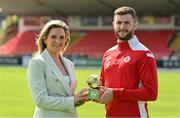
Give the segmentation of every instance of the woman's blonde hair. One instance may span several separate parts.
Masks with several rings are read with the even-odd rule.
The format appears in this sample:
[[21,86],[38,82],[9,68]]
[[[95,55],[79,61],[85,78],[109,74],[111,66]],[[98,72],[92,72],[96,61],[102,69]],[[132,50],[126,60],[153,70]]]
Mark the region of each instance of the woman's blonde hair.
[[38,52],[37,50],[36,54],[39,54],[43,52],[46,47],[46,43],[45,45],[44,41],[48,36],[49,33],[52,28],[58,28],[56,27],[60,28],[63,28],[65,32],[65,36],[67,40],[65,44],[64,50],[63,48],[60,52],[61,55],[63,55],[66,49],[67,48],[70,41],[70,34],[69,29],[65,22],[64,22],[60,20],[52,20],[47,23],[45,25],[42,29],[37,39]]

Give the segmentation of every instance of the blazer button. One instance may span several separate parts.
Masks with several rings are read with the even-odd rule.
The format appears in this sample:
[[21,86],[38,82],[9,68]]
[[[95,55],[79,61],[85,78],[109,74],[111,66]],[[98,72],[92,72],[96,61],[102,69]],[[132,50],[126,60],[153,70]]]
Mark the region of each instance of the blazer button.
[[56,82],[59,82],[59,79],[55,79]]

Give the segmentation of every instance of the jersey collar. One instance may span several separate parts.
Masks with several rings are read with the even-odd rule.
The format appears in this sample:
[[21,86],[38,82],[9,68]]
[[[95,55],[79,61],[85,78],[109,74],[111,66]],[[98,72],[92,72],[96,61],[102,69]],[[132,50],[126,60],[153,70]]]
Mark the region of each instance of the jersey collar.
[[130,49],[132,49],[134,45],[135,46],[137,44],[138,40],[136,36],[134,35],[130,40],[123,42],[117,42],[118,48],[120,51],[124,51]]

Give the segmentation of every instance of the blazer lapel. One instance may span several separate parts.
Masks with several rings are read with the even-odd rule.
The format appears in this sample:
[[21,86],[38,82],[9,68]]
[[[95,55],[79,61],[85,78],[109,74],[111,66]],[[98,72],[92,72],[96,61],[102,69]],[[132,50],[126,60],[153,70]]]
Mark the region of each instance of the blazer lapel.
[[65,67],[68,72],[69,76],[71,80],[71,84],[70,85],[71,91],[73,91],[73,94],[76,87],[77,81],[75,77],[74,69],[73,64],[72,66],[69,62],[68,64],[68,61],[65,60],[64,57],[60,56],[63,63]]
[[72,95],[72,92],[70,87],[67,82],[63,79],[63,75],[56,64],[52,57],[49,53],[47,49],[45,49],[42,54],[42,55],[46,61],[48,63],[49,67],[54,75],[56,77],[58,77],[56,78],[60,81],[58,82],[61,82],[65,90],[68,95]]

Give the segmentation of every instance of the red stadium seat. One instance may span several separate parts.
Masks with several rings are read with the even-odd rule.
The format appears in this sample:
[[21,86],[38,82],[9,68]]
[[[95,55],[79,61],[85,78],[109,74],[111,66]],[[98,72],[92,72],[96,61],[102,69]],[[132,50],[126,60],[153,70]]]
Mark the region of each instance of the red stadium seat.
[[35,43],[35,40],[38,33],[37,31],[28,31],[26,32],[18,33],[18,34],[6,43],[0,47],[0,55],[7,56],[22,55],[28,55],[35,51],[36,49],[37,51],[37,47]]
[[[91,57],[102,57],[103,53],[108,49],[114,45],[116,44],[116,40],[113,31],[104,31],[100,30],[102,31],[87,31],[87,34],[83,37],[80,39],[78,43],[67,50],[66,54],[74,54],[87,55]],[[172,54],[172,51],[169,47],[168,49],[168,44],[170,41],[174,33],[174,31],[172,30],[163,30],[157,31],[159,30],[154,30],[140,31],[140,30],[135,33],[143,44],[147,46],[154,54],[157,59],[159,59],[163,57],[164,56],[168,56]]]
[[[69,46],[65,54],[68,55],[86,55],[90,57],[97,58],[98,58],[102,57],[104,52],[111,47],[116,44],[116,40],[113,31],[99,30],[97,31],[85,31],[87,35],[83,35],[78,41],[75,45]],[[135,32],[135,33],[143,44],[147,46],[150,50],[151,49],[157,59],[159,59],[165,56],[168,56],[172,54],[172,49],[168,48],[168,44],[172,38],[173,35],[175,31],[173,30],[139,30]],[[28,55],[37,50],[37,47],[35,43],[35,39],[36,39],[38,32],[36,31],[29,31],[25,32],[19,33],[8,42],[1,46],[0,49],[0,55]]]

